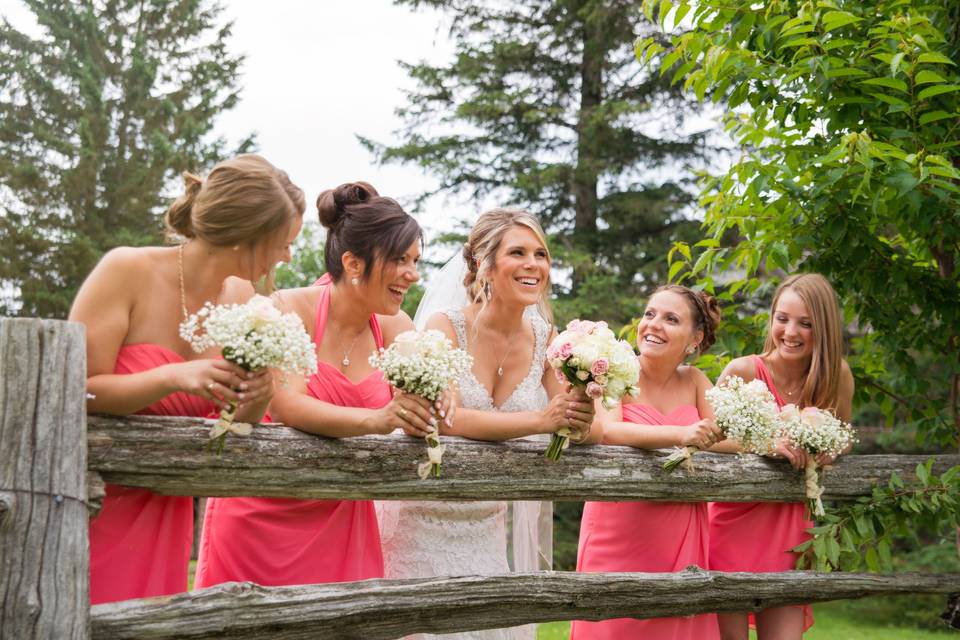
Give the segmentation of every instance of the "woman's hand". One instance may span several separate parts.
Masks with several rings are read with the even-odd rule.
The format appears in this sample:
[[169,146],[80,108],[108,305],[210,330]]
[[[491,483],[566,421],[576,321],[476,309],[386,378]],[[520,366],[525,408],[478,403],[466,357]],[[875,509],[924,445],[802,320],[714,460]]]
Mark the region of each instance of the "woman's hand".
[[[247,372],[237,365],[221,359],[200,359],[169,365],[171,374],[170,385],[173,391],[181,391],[210,400],[220,409],[228,409],[231,402],[241,402],[240,394],[246,392],[249,387],[247,381],[257,374]],[[259,395],[263,393],[262,380],[255,386]]]
[[380,434],[388,434],[398,427],[403,429],[406,434],[416,437],[424,437],[436,428],[437,421],[432,412],[432,406],[430,402],[419,396],[396,391],[392,400],[384,407],[376,411],[368,418],[366,426],[367,433]]
[[569,426],[575,433],[570,435],[570,441],[576,443],[583,442],[589,435],[595,415],[595,404],[586,394],[584,388],[571,386],[565,394],[570,402],[566,410],[566,414]]
[[784,439],[778,439],[775,445],[774,452],[769,456],[775,458],[783,458],[787,460],[795,470],[799,470],[804,469],[808,463],[808,455],[801,449],[791,446],[788,440]]
[[455,415],[457,406],[456,397],[456,392],[449,388],[443,392],[440,398],[435,401],[433,409],[435,414],[439,417],[448,428],[453,428]]
[[725,438],[721,429],[716,425],[715,420],[709,418],[705,418],[684,428],[680,442],[680,446],[692,446],[701,449],[706,449]]

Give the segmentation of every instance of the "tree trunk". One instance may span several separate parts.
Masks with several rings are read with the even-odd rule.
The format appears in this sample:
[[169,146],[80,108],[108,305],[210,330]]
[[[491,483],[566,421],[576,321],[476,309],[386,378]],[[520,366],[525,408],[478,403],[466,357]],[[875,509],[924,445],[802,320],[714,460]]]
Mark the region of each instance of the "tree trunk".
[[85,391],[86,372],[84,331],[81,324],[31,319],[0,319],[0,440],[2,451],[0,464],[0,638],[32,639],[67,638],[81,639],[89,637],[89,573]]
[[394,638],[417,632],[445,633],[560,620],[599,620],[622,617],[648,618],[713,612],[754,611],[774,606],[893,594],[951,593],[960,581],[959,574],[864,574],[793,572],[757,574],[708,572],[694,568],[680,573],[587,573],[557,572],[404,580],[369,580],[351,583],[285,587],[263,587],[249,583],[228,583],[188,594],[99,605],[91,608],[94,639],[229,638],[236,640],[268,637],[272,640],[331,638],[374,640]]

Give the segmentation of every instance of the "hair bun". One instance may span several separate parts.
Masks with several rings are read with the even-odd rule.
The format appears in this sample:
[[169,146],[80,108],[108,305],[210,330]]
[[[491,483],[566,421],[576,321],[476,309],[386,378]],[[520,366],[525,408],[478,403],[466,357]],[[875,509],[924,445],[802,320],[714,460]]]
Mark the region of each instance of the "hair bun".
[[165,221],[168,231],[185,238],[191,238],[195,236],[192,219],[193,205],[203,186],[203,179],[185,170],[182,174],[184,182],[184,193],[176,199],[165,214]]
[[716,332],[720,324],[721,316],[721,309],[718,299],[705,291],[700,291],[699,296],[702,302],[702,311],[704,326],[704,337],[700,347],[701,353],[710,348],[716,341]]
[[328,229],[332,229],[340,223],[347,212],[349,206],[366,202],[379,195],[376,189],[370,184],[366,182],[344,183],[335,188],[323,191],[317,199],[317,208],[321,224]]

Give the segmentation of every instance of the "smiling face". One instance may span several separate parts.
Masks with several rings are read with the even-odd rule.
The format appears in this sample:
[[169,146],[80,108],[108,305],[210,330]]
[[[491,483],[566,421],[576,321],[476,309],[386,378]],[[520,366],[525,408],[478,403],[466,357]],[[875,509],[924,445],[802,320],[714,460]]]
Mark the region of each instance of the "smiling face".
[[494,267],[490,280],[493,296],[505,302],[518,303],[525,306],[537,304],[548,282],[550,263],[549,252],[533,230],[525,226],[515,225],[505,232],[496,253]]
[[692,310],[689,302],[683,295],[670,291],[661,291],[650,298],[638,327],[637,336],[637,344],[643,357],[674,360],[679,364],[686,356],[688,347],[697,345],[703,336],[703,332],[695,329]]
[[[386,258],[378,259],[374,264],[368,279],[361,282],[365,299],[370,303],[371,311],[383,315],[394,315],[398,313],[408,288],[419,280],[418,265],[421,254],[419,238],[409,246],[401,256],[392,259]],[[358,268],[362,270],[362,265]]]
[[806,305],[797,293],[790,289],[785,289],[779,296],[772,314],[770,324],[770,337],[779,356],[785,360],[802,360],[811,358],[814,347],[814,333],[812,317]]

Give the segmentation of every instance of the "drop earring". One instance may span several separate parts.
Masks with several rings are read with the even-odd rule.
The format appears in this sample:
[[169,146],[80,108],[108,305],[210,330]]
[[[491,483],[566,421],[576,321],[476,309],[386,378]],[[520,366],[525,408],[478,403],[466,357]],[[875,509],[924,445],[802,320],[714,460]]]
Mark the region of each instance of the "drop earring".
[[693,345],[689,346],[688,346],[686,350],[685,349],[687,355],[692,355],[696,352],[696,347]]
[[354,286],[358,286],[360,283],[360,281],[358,277],[353,277],[351,280],[351,284]]

